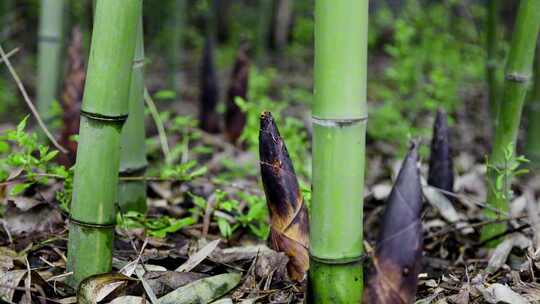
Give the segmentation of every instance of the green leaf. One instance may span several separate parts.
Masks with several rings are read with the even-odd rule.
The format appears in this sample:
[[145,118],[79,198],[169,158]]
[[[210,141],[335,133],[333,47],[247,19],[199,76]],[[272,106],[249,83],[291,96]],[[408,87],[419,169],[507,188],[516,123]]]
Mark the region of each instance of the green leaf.
[[160,90],[154,94],[154,98],[162,100],[172,100],[176,98],[176,92],[171,90]]
[[0,153],[5,153],[9,151],[10,149],[10,147],[8,143],[4,141],[1,141],[0,139]]
[[231,236],[232,232],[231,226],[229,222],[224,218],[219,217],[217,222],[220,232],[223,237],[228,238]]
[[59,152],[60,151],[54,150],[49,152],[45,155],[46,156],[42,158],[41,161],[47,162],[53,159]]
[[20,194],[26,190],[26,189],[32,185],[32,183],[19,183],[21,184],[17,184],[12,187],[10,193],[11,196],[16,196]]
[[17,132],[22,133],[26,127],[27,122],[29,115],[28,115],[26,116],[25,116],[21,122],[17,125]]

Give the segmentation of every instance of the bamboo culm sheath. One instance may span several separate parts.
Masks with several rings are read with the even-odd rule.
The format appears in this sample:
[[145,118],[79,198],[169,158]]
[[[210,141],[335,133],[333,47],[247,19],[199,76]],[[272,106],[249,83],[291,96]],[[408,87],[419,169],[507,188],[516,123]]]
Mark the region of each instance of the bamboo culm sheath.
[[48,114],[53,101],[58,99],[57,92],[58,94],[60,72],[61,64],[63,21],[64,0],[41,0],[41,7],[38,40],[38,61],[37,94],[37,107],[39,112],[46,119],[50,118]]
[[111,271],[112,262],[112,245],[118,189],[118,179],[120,152],[121,129],[128,115],[128,101],[137,29],[142,7],[142,0],[97,0],[89,62],[81,112],[80,131],[74,177],[74,191],[71,206],[68,247],[68,271],[74,271],[69,283],[75,286],[88,276]]
[[[429,163],[429,171],[427,183],[432,186],[443,190],[447,192],[453,192],[454,177],[453,166],[453,161],[451,152],[450,137],[446,114],[443,109],[438,109],[434,123]],[[448,200],[453,201],[454,197],[447,194]]]
[[289,277],[295,281],[303,281],[309,267],[309,256],[308,252],[309,242],[309,219],[307,210],[301,193],[292,162],[290,158],[285,144],[274,121],[270,112],[263,112],[260,119],[259,150],[261,174],[271,221],[271,245],[274,250],[283,252],[289,257],[288,268]]
[[[142,15],[137,29],[136,45],[132,69],[131,81],[129,95],[129,114],[122,131],[121,138],[120,161],[120,176],[144,175],[148,163],[146,158],[145,139],[144,110],[144,51],[143,34]],[[147,211],[146,196],[146,182],[143,180],[131,180],[129,181],[120,181],[118,193],[118,201],[121,212],[136,211],[143,214]]]
[[[492,208],[486,209],[485,214],[488,219],[499,219],[508,217],[509,203],[507,194],[500,191],[508,192],[512,178],[508,178],[502,190],[496,188],[498,174],[496,169],[501,170],[506,170],[505,150],[515,147],[522,109],[529,82],[531,78],[531,74],[537,37],[540,29],[540,0],[522,0],[520,3],[507,61],[505,81],[502,98],[499,104],[498,116],[496,126],[493,147],[489,158],[490,166],[487,173],[488,177],[488,193],[487,202]],[[499,223],[485,226],[482,232],[482,239],[487,240],[506,231],[506,223]],[[491,246],[498,242],[490,242]]]
[[413,303],[416,295],[418,277],[421,267],[423,239],[421,218],[422,204],[422,188],[417,164],[418,158],[417,144],[413,144],[403,163],[390,195],[387,200],[385,209],[380,226],[380,231],[373,259],[373,269],[368,281],[363,303],[380,304]]
[[362,297],[363,283],[363,274],[360,260],[363,254],[363,197],[365,150],[365,137],[367,117],[366,92],[367,60],[368,0],[315,0],[315,47],[313,123],[313,188],[310,224],[310,245],[309,298],[315,303],[359,303]]

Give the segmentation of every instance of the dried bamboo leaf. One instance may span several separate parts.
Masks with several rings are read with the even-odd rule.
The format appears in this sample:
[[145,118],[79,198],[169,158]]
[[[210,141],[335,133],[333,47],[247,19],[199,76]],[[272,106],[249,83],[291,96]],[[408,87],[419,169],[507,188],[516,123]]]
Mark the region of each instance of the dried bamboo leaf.
[[283,252],[289,257],[288,269],[289,275],[293,280],[299,281],[303,279],[309,267],[308,249],[309,245],[309,220],[307,210],[300,192],[296,175],[285,144],[281,137],[270,112],[263,112],[261,116],[259,139],[261,174],[271,218],[271,233],[272,249]]
[[78,25],[72,29],[70,44],[68,48],[68,64],[67,71],[63,86],[63,91],[61,101],[63,109],[63,126],[59,143],[68,149],[68,154],[62,154],[58,156],[58,162],[68,167],[72,166],[75,162],[77,143],[70,138],[79,133],[79,115],[83,94],[85,80],[86,76],[82,40],[82,33]]
[[198,280],[177,289],[158,299],[159,304],[175,303],[174,304],[208,303],[226,294],[240,282],[241,276],[239,273],[227,273]]
[[239,48],[233,69],[227,95],[225,119],[225,132],[229,141],[235,143],[242,134],[246,121],[246,115],[235,102],[236,97],[240,97],[246,101],[248,86],[248,82],[250,63],[247,53],[247,47],[243,45]]
[[374,267],[373,273],[368,282],[368,286],[364,294],[364,303],[385,304],[410,303],[414,302],[418,278],[421,266],[422,246],[423,241],[421,220],[422,198],[422,191],[417,164],[417,147],[414,143],[403,163],[388,200],[373,261]]
[[219,125],[219,116],[215,109],[219,99],[218,78],[214,67],[213,42],[209,36],[206,40],[203,52],[203,56],[200,71],[200,112],[199,117],[201,129],[202,129],[210,133],[218,133],[220,128]]
[[525,299],[525,298],[518,294],[506,285],[495,283],[486,288],[482,286],[475,287],[481,292],[483,297],[486,302],[491,303],[497,303],[520,304],[524,304],[531,303]]
[[28,272],[24,270],[0,271],[0,300],[11,302],[13,298],[15,292],[21,281]]
[[[449,131],[446,114],[441,108],[437,112],[433,130],[433,135],[431,145],[431,152],[429,166],[428,184],[432,186],[449,192],[453,192],[454,177],[453,166],[453,162],[451,154],[451,149],[449,139]],[[453,197],[447,196],[453,202]]]
[[135,280],[119,273],[106,273],[92,276],[85,279],[80,283],[77,293],[77,303],[84,304],[88,303],[90,304],[94,304],[102,300],[111,293],[119,287],[126,284],[129,281]]
[[158,297],[166,294],[178,288],[186,285],[194,281],[207,277],[207,275],[201,273],[189,272],[165,271],[154,271],[150,272],[146,272],[143,277],[154,293]]
[[145,299],[141,297],[133,296],[121,296],[123,297],[119,297],[110,302],[109,304],[143,304],[147,303]]
[[203,247],[197,252],[191,256],[190,256],[188,260],[176,269],[175,271],[180,272],[186,272],[191,270],[194,268],[209,256],[217,247],[220,241],[221,240],[217,239],[207,244]]

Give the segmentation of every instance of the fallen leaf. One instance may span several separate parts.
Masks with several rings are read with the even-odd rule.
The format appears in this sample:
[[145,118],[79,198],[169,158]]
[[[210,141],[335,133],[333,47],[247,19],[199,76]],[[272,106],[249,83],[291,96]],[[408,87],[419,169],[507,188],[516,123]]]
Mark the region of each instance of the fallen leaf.
[[106,273],[92,276],[85,279],[80,283],[77,293],[77,303],[82,304],[95,304],[102,300],[120,286],[125,285],[129,281],[135,280],[119,273]]
[[481,293],[484,299],[489,303],[497,303],[520,304],[529,304],[529,301],[528,301],[520,295],[515,292],[509,287],[506,285],[495,283],[486,288],[482,286],[475,286]]
[[217,247],[220,241],[221,240],[217,239],[209,243],[202,248],[194,254],[190,256],[188,260],[176,269],[175,271],[180,272],[184,272],[192,270],[194,268],[210,255]]
[[209,303],[213,300],[218,298],[226,294],[240,282],[241,277],[240,273],[227,273],[198,280],[177,289],[158,299],[158,304],[198,304]]
[[11,302],[14,294],[22,279],[27,274],[27,270],[14,270],[10,271],[0,271],[0,299]]

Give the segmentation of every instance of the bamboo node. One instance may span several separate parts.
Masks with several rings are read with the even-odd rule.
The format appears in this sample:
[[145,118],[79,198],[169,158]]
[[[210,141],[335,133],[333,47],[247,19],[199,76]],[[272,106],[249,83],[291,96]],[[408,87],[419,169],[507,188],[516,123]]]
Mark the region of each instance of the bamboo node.
[[43,35],[43,34],[38,36],[38,42],[47,42],[54,43],[62,41],[60,36],[50,35]]
[[127,168],[119,171],[119,177],[126,177],[139,176],[144,174],[148,166],[149,165],[145,164],[144,165],[136,167],[131,168]]
[[103,229],[114,229],[114,228],[116,224],[114,223],[107,224],[89,223],[74,219],[75,218],[69,217],[69,220],[70,224],[74,224],[74,225],[86,228]]
[[363,253],[358,256],[351,257],[331,258],[324,258],[315,256],[310,250],[309,255],[311,260],[312,258],[313,260],[322,264],[336,265],[351,264],[357,263],[359,262],[363,262],[367,259],[367,255]]
[[127,114],[123,115],[118,115],[114,116],[88,112],[83,110],[80,111],[81,116],[83,116],[89,119],[94,120],[105,122],[121,123],[122,124],[127,120],[128,116]]
[[510,73],[509,73],[505,76],[505,78],[506,80],[515,82],[522,83],[528,82],[531,78],[531,75],[529,74]]
[[341,128],[354,125],[357,124],[363,123],[367,123],[368,118],[367,114],[365,117],[346,119],[347,118],[337,119],[330,119],[320,118],[313,116],[312,117],[312,123],[320,126],[332,128]]

